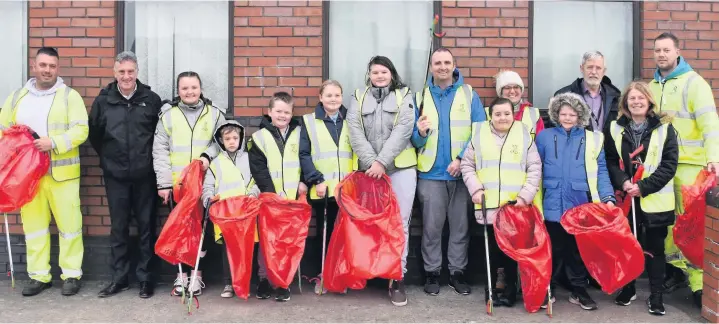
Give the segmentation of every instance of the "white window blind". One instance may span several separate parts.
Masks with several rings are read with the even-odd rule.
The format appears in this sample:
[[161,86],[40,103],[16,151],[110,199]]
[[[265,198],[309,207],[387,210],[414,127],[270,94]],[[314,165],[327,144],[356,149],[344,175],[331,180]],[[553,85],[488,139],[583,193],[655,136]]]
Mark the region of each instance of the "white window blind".
[[27,1],[0,1],[0,30],[2,33],[2,50],[0,50],[0,70],[3,74],[0,78],[0,100],[4,100],[13,91],[22,87],[27,79],[27,65],[28,61],[27,56]]

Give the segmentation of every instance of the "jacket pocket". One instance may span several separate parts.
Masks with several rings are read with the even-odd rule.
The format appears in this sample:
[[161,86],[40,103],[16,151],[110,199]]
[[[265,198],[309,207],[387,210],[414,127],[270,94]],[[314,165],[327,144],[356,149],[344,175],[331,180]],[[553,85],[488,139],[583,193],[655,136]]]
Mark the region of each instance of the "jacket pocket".
[[560,205],[561,197],[560,180],[556,179],[545,179],[542,181],[543,203],[543,209],[548,210],[558,210],[562,207]]
[[572,189],[576,191],[582,191],[586,192],[590,191],[589,186],[586,182],[572,181],[571,184]]

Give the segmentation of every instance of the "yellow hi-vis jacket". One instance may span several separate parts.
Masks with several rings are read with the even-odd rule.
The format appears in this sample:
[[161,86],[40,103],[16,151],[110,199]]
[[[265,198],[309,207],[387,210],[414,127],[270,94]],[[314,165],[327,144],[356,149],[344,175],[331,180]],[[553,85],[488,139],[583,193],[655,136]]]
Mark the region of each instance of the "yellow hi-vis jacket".
[[[317,170],[322,173],[327,187],[327,197],[333,197],[335,188],[347,175],[353,171],[353,155],[349,137],[349,130],[346,122],[343,123],[342,129],[338,141],[339,145],[336,145],[323,120],[317,119],[314,113],[303,115],[303,125],[307,130],[310,139],[312,160]],[[324,197],[319,197],[316,190],[316,186],[312,186],[310,193],[310,199],[319,199]]]
[[292,200],[296,199],[301,176],[299,153],[300,127],[295,127],[287,138],[283,155],[280,151],[271,132],[264,128],[256,132],[252,136],[254,145],[258,147],[266,157],[269,171],[276,193]]

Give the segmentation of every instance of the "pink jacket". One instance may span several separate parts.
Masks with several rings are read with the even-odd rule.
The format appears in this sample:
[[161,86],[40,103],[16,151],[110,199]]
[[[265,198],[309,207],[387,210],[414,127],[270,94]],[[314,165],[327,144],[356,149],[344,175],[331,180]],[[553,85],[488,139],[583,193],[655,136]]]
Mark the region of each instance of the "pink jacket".
[[[539,185],[541,178],[542,167],[540,155],[538,153],[536,146],[533,142],[528,151],[526,168],[527,176],[526,181],[518,195],[527,203],[531,203],[539,189]],[[465,151],[460,166],[464,181],[471,196],[484,188],[476,174],[475,149],[471,141]],[[496,217],[496,213],[498,209],[487,209],[488,219],[488,224],[493,224]],[[505,141],[506,137],[500,137],[492,127],[492,133],[495,137],[498,148],[501,148]],[[484,224],[484,219],[481,210],[475,210],[475,218],[479,224]]]

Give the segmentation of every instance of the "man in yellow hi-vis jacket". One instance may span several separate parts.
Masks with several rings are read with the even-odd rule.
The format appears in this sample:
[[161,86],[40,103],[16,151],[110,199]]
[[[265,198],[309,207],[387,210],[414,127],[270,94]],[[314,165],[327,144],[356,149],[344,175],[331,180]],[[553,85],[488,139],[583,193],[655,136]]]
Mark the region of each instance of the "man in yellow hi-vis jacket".
[[61,277],[64,281],[62,294],[67,296],[76,294],[80,288],[81,269],[84,252],[82,238],[82,218],[79,193],[80,183],[80,164],[79,147],[88,137],[88,115],[82,98],[78,92],[65,85],[62,79],[58,77],[59,67],[59,55],[54,48],[40,48],[32,64],[32,70],[35,76],[21,89],[15,91],[5,100],[0,113],[0,129],[17,124],[28,125],[40,138],[34,141],[38,150],[49,153],[51,157],[51,164],[47,174],[41,179],[38,192],[32,201],[21,208],[21,216],[25,235],[27,255],[27,271],[31,280],[21,293],[25,296],[36,295],[51,286],[50,260],[50,236],[49,227],[52,211],[58,228],[60,249],[59,264],[62,271]]
[[[654,40],[654,56],[657,67],[654,78],[649,85],[655,100],[659,105],[659,111],[673,117],[672,124],[678,133],[679,155],[678,165],[674,180],[674,188],[676,199],[676,215],[684,214],[681,186],[693,184],[698,173],[705,167],[716,174],[719,170],[719,120],[711,87],[699,74],[694,71],[680,54],[678,38],[670,33],[663,33]],[[668,279],[665,283],[665,289],[669,292],[687,283],[683,271],[688,275],[688,284],[693,293],[694,303],[701,308],[703,277],[702,265],[691,265],[673,242],[672,227],[670,227],[665,243],[665,250],[667,262],[672,265],[667,272]]]

